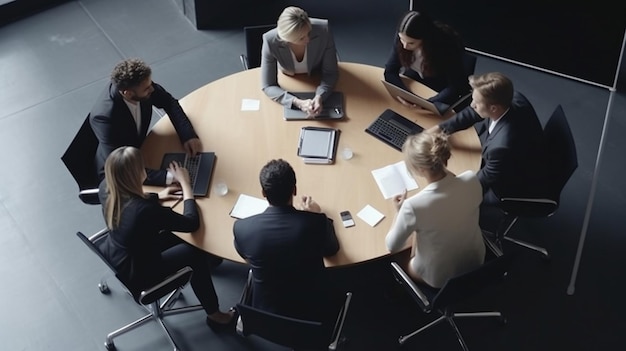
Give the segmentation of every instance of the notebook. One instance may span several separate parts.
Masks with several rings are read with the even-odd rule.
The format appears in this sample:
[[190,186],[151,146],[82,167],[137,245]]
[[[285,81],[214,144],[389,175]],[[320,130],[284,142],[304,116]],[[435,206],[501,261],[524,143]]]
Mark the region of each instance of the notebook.
[[[323,108],[319,115],[315,116],[314,119],[340,119],[344,117],[344,97],[342,92],[334,91],[323,103]],[[285,106],[284,109],[284,120],[301,120],[312,119],[307,117],[307,114],[299,109]],[[291,92],[291,94],[301,99],[311,99],[315,97],[315,92]]]
[[403,89],[384,80],[381,81],[391,96],[395,99],[398,97],[400,97],[407,101],[407,102],[415,104],[425,109],[434,113],[439,116],[443,115],[442,114],[433,103],[409,91]]
[[387,108],[365,131],[396,149],[400,151],[408,135],[420,133],[423,129],[422,127]]
[[161,169],[167,169],[169,165],[172,161],[176,161],[189,171],[190,179],[194,195],[203,197],[207,196],[210,182],[216,158],[215,153],[211,152],[203,152],[191,157],[184,153],[166,153],[163,157],[161,165]]

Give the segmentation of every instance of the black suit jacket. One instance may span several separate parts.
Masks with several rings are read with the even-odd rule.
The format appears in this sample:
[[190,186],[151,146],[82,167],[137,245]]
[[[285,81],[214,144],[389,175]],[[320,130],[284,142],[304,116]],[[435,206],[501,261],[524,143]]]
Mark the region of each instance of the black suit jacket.
[[[169,231],[191,232],[199,229],[200,221],[195,201],[191,199],[184,201],[184,211],[182,215],[175,212],[170,208],[161,206],[158,200],[157,194],[150,194],[148,198],[134,197],[125,201],[125,206],[121,214],[119,227],[112,230],[105,240],[99,243],[98,247],[108,261],[116,268],[120,278],[133,289],[138,291],[162,279],[166,269],[161,267],[161,256],[163,239],[158,237],[166,234],[160,231]],[[103,208],[106,201],[106,185],[102,181],[99,194]]]
[[329,285],[324,264],[323,257],[333,255],[338,251],[339,246],[331,220],[322,214],[296,210],[293,206],[278,207],[270,206],[261,214],[244,219],[237,220],[234,225],[234,241],[236,250],[251,266],[253,272],[252,299],[252,306],[270,312],[299,318],[312,319],[319,317],[324,305],[329,301]]
[[[117,87],[111,81],[96,102],[90,114],[90,124],[99,142],[96,154],[96,165],[101,181],[104,177],[104,164],[109,154],[118,147],[125,146],[132,146],[140,148],[146,138],[152,115],[152,106],[164,109],[172,122],[182,143],[197,136],[191,123],[176,99],[160,85],[153,83],[154,91],[148,100],[141,102],[141,128],[138,133],[134,119]],[[148,178],[145,184],[165,185],[166,170],[148,170]]]
[[[521,93],[515,92],[511,108],[498,122],[491,134],[488,131],[490,120],[481,118],[471,107],[467,107],[452,118],[440,124],[439,127],[448,134],[464,129],[474,125],[480,138],[482,149],[482,157],[481,168],[477,174],[485,193],[491,191],[498,198],[514,196],[529,196],[541,192],[538,180],[541,173],[543,164],[542,159],[543,133],[541,125],[531,104]],[[487,193],[485,198],[487,202]]]

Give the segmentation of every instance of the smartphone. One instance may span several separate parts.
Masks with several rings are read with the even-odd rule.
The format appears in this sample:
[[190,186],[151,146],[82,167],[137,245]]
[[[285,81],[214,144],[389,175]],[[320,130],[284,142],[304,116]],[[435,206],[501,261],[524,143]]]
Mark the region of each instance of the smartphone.
[[341,211],[340,214],[343,225],[346,228],[351,227],[355,225],[355,223],[349,211]]

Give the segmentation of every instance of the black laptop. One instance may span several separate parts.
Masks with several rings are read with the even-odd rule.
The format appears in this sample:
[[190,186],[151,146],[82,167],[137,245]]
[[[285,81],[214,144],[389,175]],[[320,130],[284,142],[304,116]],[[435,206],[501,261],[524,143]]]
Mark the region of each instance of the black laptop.
[[365,131],[387,144],[400,151],[407,137],[410,135],[419,133],[423,131],[422,127],[391,110],[387,108]]
[[190,179],[194,195],[197,196],[203,197],[207,196],[210,182],[216,158],[215,153],[211,152],[202,152],[193,157],[189,156],[185,153],[166,153],[163,157],[161,165],[161,169],[167,169],[169,165],[172,161],[177,161],[180,165],[184,167],[189,171]]

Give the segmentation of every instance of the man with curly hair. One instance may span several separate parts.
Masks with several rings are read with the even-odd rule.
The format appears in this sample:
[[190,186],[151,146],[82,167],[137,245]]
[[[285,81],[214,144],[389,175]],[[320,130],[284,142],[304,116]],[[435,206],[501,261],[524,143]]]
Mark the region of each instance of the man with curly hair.
[[[125,146],[141,147],[147,135],[152,115],[152,106],[164,109],[175,128],[180,140],[188,154],[194,155],[202,150],[202,145],[190,121],[177,100],[161,86],[153,82],[151,78],[151,68],[142,60],[135,58],[120,61],[112,71],[110,82],[96,102],[89,116],[91,126],[99,142],[95,161],[100,179],[104,179],[104,163],[109,154],[118,147]],[[173,177],[164,170],[153,170],[147,169],[147,178],[144,184],[163,185],[171,183]]]

